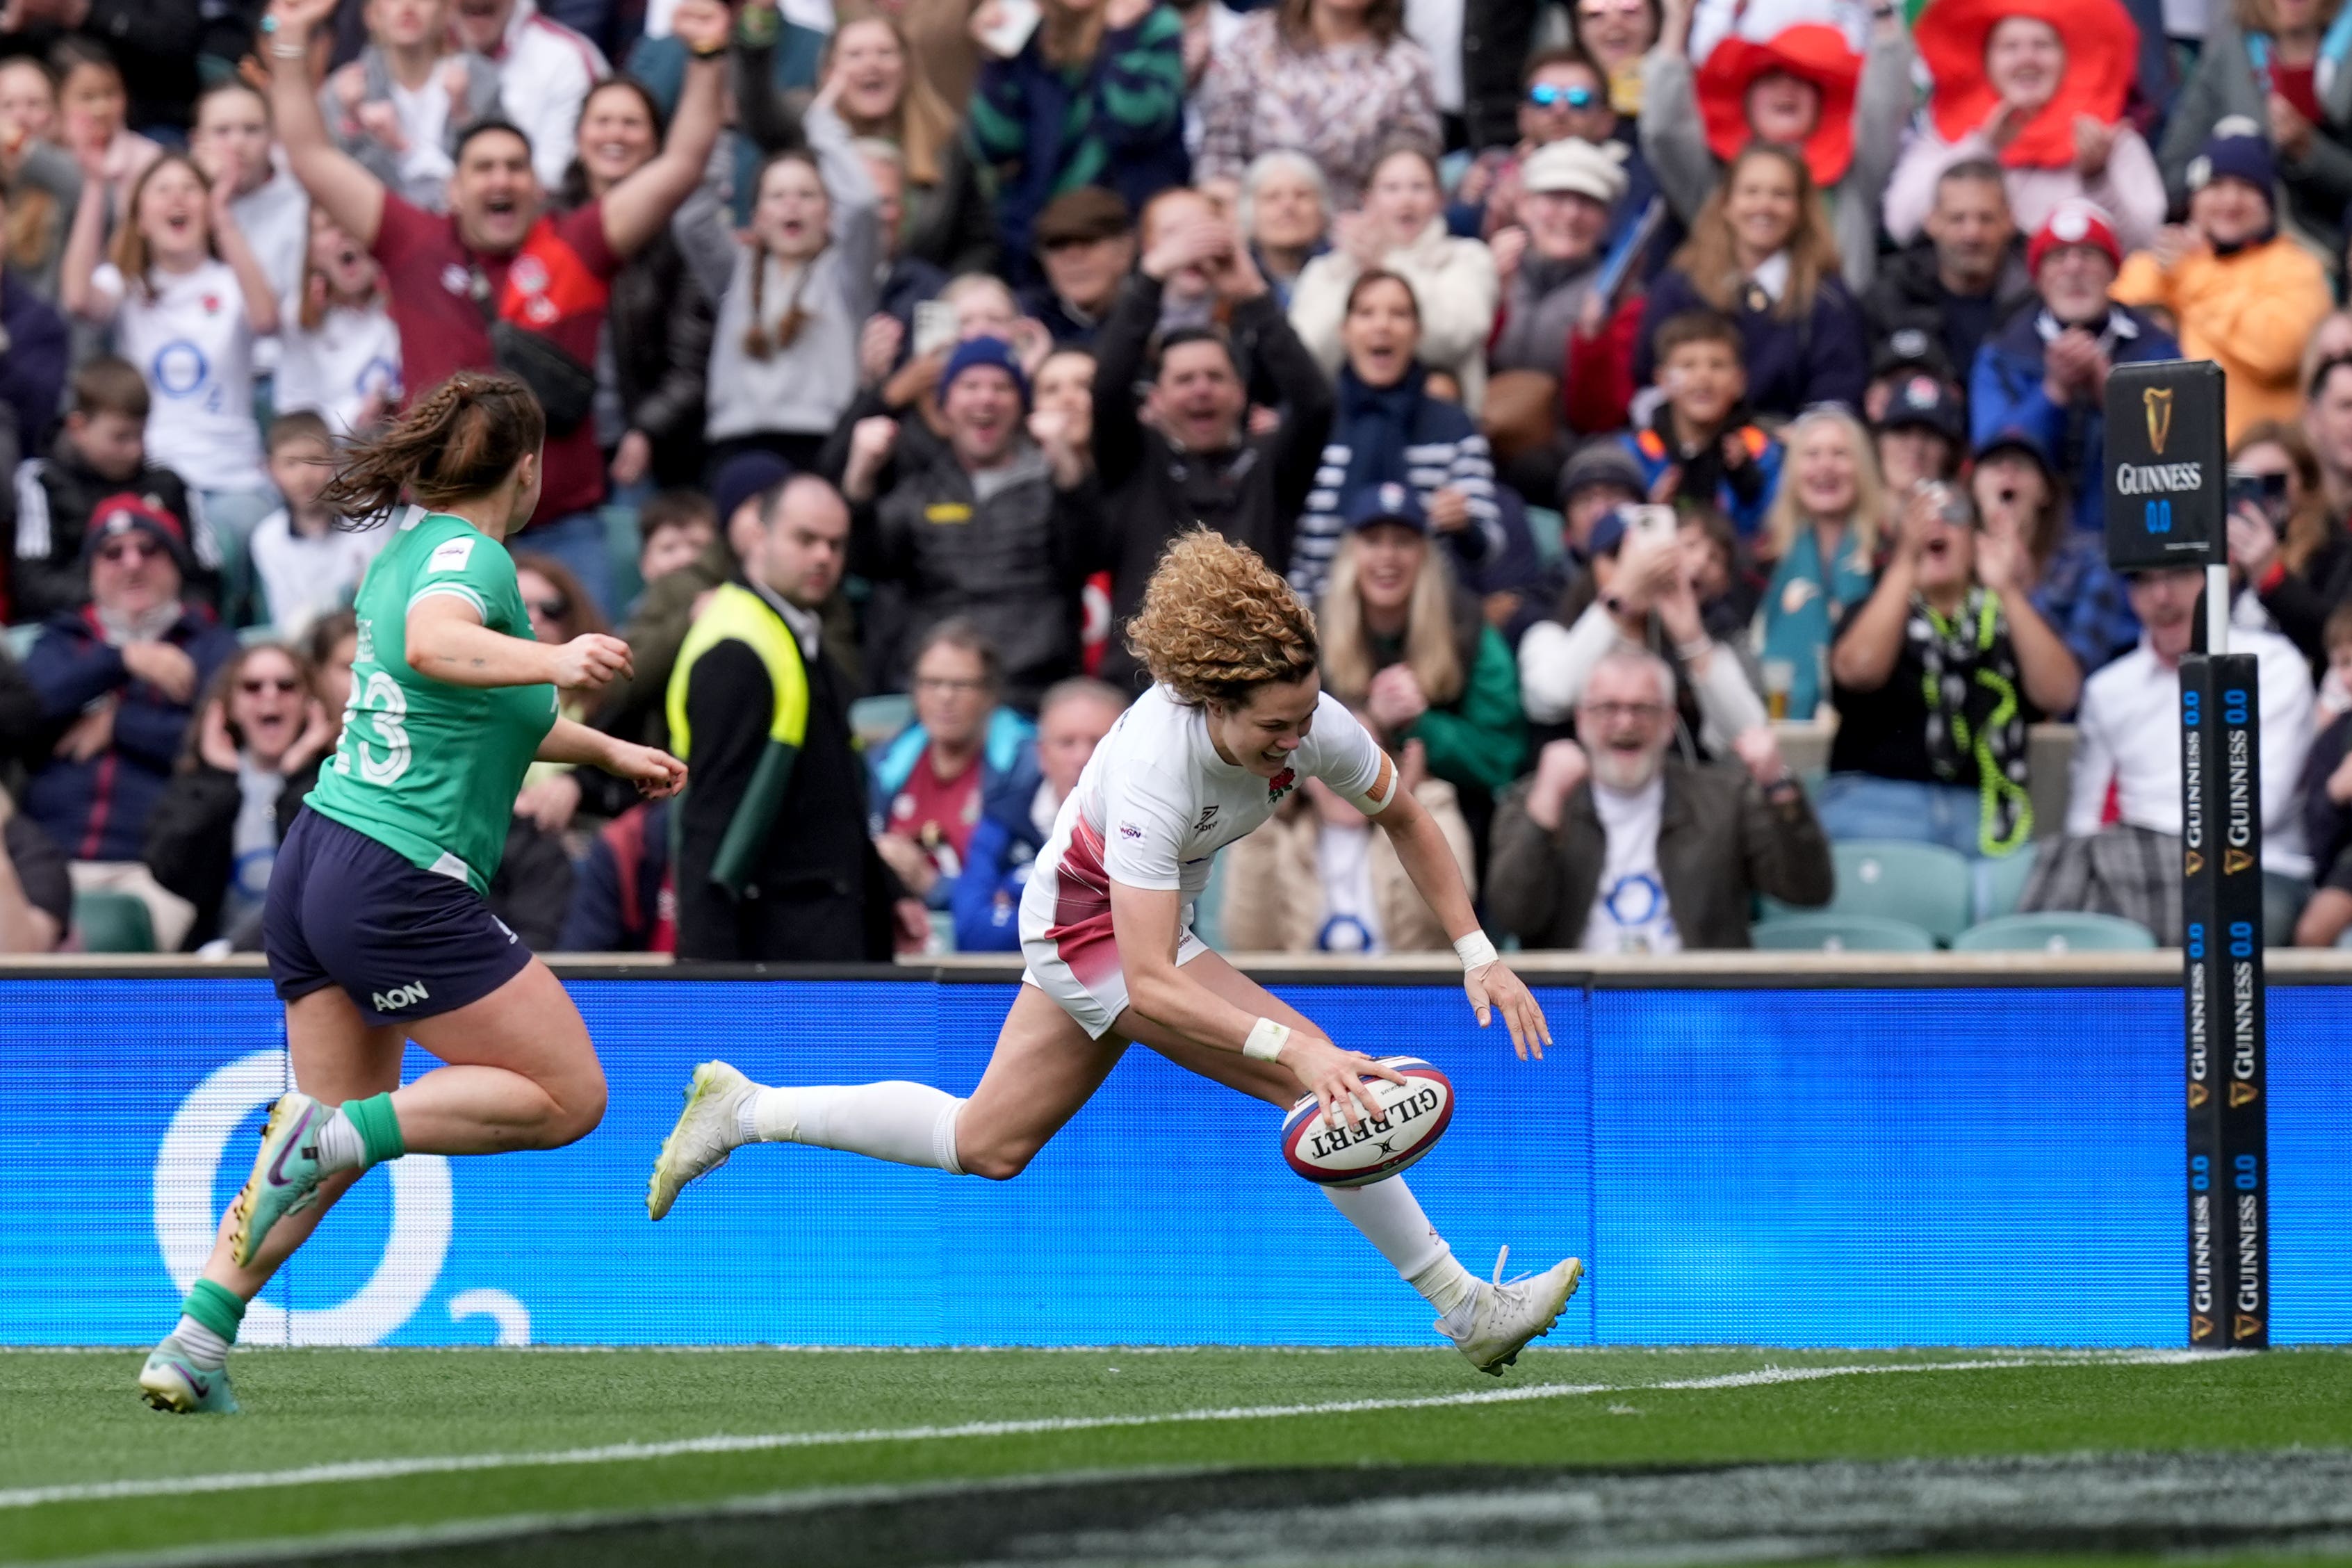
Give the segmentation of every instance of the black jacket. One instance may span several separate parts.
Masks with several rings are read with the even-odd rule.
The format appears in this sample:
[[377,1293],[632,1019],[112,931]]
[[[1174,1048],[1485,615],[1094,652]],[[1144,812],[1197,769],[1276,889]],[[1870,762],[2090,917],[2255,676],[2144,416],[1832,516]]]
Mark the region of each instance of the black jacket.
[[892,903],[902,892],[873,847],[866,832],[869,784],[849,729],[845,681],[828,656],[804,658],[809,703],[803,741],[749,879],[735,897],[711,877],[719,847],[769,744],[775,688],[757,652],[740,641],[728,640],[702,654],[690,669],[685,706],[693,739],[691,784],[675,808],[678,961],[887,963],[892,952]]
[[1287,568],[1297,518],[1307,500],[1329,430],[1335,398],[1330,384],[1270,294],[1237,304],[1232,316],[1236,357],[1264,372],[1282,395],[1281,426],[1224,453],[1184,453],[1139,418],[1135,385],[1144,374],[1147,345],[1159,323],[1163,286],[1139,272],[1127,279],[1097,338],[1093,427],[1094,476],[1087,489],[1064,498],[1087,526],[1087,570],[1110,572],[1112,630],[1099,674],[1124,691],[1136,683],[1138,668],[1125,647],[1124,627],[1140,607],[1145,588],[1165,546],[1188,528],[1205,527],[1259,553],[1278,573]]
[[520,816],[511,819],[500,862],[491,879],[486,900],[493,913],[509,926],[526,946],[535,951],[552,951],[559,939],[572,896],[573,869],[561,836],[547,834]]
[[2013,244],[2003,260],[1993,289],[1990,313],[1983,320],[1981,332],[1972,334],[1948,310],[1953,297],[1940,280],[1933,242],[1922,238],[1895,256],[1883,258],[1863,300],[1873,344],[1884,342],[1904,329],[1918,330],[1944,349],[1949,359],[1951,378],[1957,384],[1967,385],[1981,340],[2001,326],[2021,307],[2036,298],[2032,280],[2023,263],[2021,247]]
[[2327,660],[2323,637],[2326,621],[2336,607],[2352,599],[2352,534],[2346,521],[2330,517],[2325,539],[2298,573],[2284,572],[2273,584],[2258,589],[2260,602],[2284,634],[2311,662],[2315,675],[2324,674]]
[[715,310],[667,226],[613,278],[607,315],[619,395],[630,428],[643,431],[651,440],[655,482],[667,488],[692,484],[700,478],[708,365],[714,334]]
[[62,37],[77,35],[103,46],[121,68],[129,99],[127,123],[131,130],[190,126],[198,86],[198,49],[206,36],[205,16],[216,7],[198,0],[93,0],[80,26],[67,30],[37,21],[0,37],[0,56],[28,54],[42,58]]
[[[1689,767],[1670,756],[1664,764],[1664,790],[1656,845],[1656,863],[1672,917],[1688,951],[1749,948],[1748,920],[1752,898],[1759,892],[1800,907],[1825,904],[1832,895],[1834,873],[1827,838],[1801,792],[1789,790],[1769,800],[1739,767]],[[1486,896],[1495,925],[1517,935],[1528,950],[1580,947],[1607,857],[1607,841],[1587,782],[1569,795],[1558,831],[1546,832],[1524,808],[1532,780],[1522,780],[1504,794],[1495,821]]]
[[[144,861],[159,884],[196,906],[196,917],[184,945],[190,951],[222,934],[221,910],[234,874],[236,823],[242,801],[238,776],[199,761],[173,777],[147,816]],[[314,762],[288,778],[274,807],[275,833],[280,842],[318,779],[320,763]]]
[[[45,621],[62,611],[74,611],[89,600],[88,575],[80,552],[92,510],[100,500],[126,492],[135,493],[190,528],[192,548],[196,541],[188,486],[172,470],[150,466],[125,481],[110,480],[90,468],[62,432],[47,458],[18,468],[16,479],[16,522],[15,545],[9,551],[11,617],[17,622]],[[202,567],[184,584],[184,597],[194,601],[214,603],[214,575]]]

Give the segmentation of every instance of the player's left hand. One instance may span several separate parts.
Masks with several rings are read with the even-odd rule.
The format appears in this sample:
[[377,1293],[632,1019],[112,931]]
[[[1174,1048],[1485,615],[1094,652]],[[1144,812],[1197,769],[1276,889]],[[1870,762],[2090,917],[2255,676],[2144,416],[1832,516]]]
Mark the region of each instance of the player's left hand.
[[630,743],[616,743],[604,770],[635,784],[639,795],[649,801],[675,797],[685,786],[688,776],[687,764],[662,750]]
[[1499,959],[1465,973],[1465,990],[1481,1027],[1487,1027],[1494,1010],[1500,1009],[1517,1058],[1540,1059],[1551,1039],[1544,1013],[1526,984]]

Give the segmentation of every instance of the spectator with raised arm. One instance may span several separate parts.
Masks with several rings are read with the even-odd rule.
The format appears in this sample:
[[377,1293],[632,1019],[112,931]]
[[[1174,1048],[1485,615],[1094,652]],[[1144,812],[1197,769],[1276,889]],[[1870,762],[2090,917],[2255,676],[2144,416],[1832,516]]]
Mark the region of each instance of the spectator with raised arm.
[[1440,179],[1433,155],[1408,144],[1384,153],[1371,172],[1361,211],[1343,212],[1333,226],[1333,249],[1309,262],[1299,277],[1290,310],[1291,323],[1328,373],[1336,374],[1347,354],[1344,331],[1358,280],[1377,270],[1406,279],[1417,303],[1418,334],[1412,353],[1427,369],[1453,377],[1462,406],[1475,418],[1481,407],[1486,372],[1486,353],[1499,301],[1499,282],[1493,256],[1483,241],[1450,236],[1444,221]]
[[1486,438],[1460,405],[1431,391],[1432,371],[1417,358],[1423,323],[1420,291],[1401,275],[1377,269],[1358,275],[1349,291],[1339,335],[1345,359],[1339,369],[1330,433],[1291,545],[1287,573],[1293,586],[1310,600],[1321,593],[1349,510],[1363,492],[1382,483],[1400,482],[1411,486],[1459,567],[1474,572],[1501,552],[1506,542],[1496,500],[1493,466]]
[[[1972,435],[1978,443],[2012,428],[2029,433],[2060,474],[2104,474],[2105,390],[2113,365],[2177,358],[2179,351],[2173,339],[2144,313],[2116,301],[2112,292],[2123,255],[2110,217],[2095,205],[2061,205],[2034,234],[2026,255],[2040,303],[2021,310],[1981,347],[1970,378],[1969,406]],[[2092,531],[2104,530],[2104,488],[2085,483],[2074,495],[2074,526]]]
[[404,200],[431,212],[446,211],[455,147],[461,132],[478,121],[501,115],[499,70],[483,55],[452,46],[451,0],[369,0],[363,10],[368,27],[367,43],[358,58],[334,73],[320,92],[320,111],[335,144]]
[[953,616],[968,616],[1003,656],[1006,700],[1029,710],[1048,685],[1078,671],[1078,552],[1047,455],[1026,434],[1029,379],[1004,341],[982,337],[960,343],[942,374],[940,398],[947,440],[919,462],[898,461],[895,484],[882,489],[881,475],[899,437],[897,422],[879,416],[859,422],[842,489],[856,518],[853,563],[861,576],[902,595],[908,626],[887,650],[869,684],[880,690],[906,689],[915,648],[930,627]]
[[[1097,338],[1091,426],[1097,523],[1087,567],[1110,573],[1110,629],[1098,673],[1114,688],[1131,696],[1139,668],[1125,643],[1125,625],[1139,608],[1145,585],[1167,544],[1189,527],[1206,527],[1276,563],[1290,559],[1296,518],[1305,505],[1331,424],[1331,386],[1295,334],[1233,227],[1198,217],[1170,227],[1123,287]],[[1189,268],[1203,268],[1232,321],[1232,333],[1249,337],[1259,370],[1279,388],[1286,411],[1273,430],[1253,432],[1244,427],[1247,393],[1231,334],[1214,328],[1184,329],[1155,339],[1168,279]],[[1151,390],[1139,411],[1133,388],[1148,379]]]
[[[934,84],[898,12],[877,9],[844,15],[821,63],[821,81],[842,81],[831,106],[854,140],[883,142],[898,150],[902,178],[898,222],[885,247],[897,256],[921,261],[950,273],[986,269],[997,259],[996,228],[952,104]],[[743,10],[736,52],[734,88],[741,129],[764,154],[805,148],[807,91],[782,92],[773,86],[777,33],[775,5],[755,0]]]
[[835,75],[806,111],[807,149],[769,154],[759,174],[748,239],[739,244],[730,274],[718,289],[719,308],[709,375],[708,440],[719,458],[756,447],[773,451],[800,469],[810,469],[857,390],[860,331],[875,308],[879,244],[875,188],[834,107],[845,85],[838,63]]
[[1785,23],[1771,7],[1759,6],[1695,62],[1689,44],[1696,0],[1667,0],[1661,39],[1643,62],[1640,133],[1645,159],[1675,209],[1685,222],[1695,221],[1731,162],[1753,142],[1796,149],[1828,203],[1843,279],[1856,292],[1868,286],[1877,265],[1880,210],[1914,103],[1912,44],[1893,5],[1874,7],[1865,54],[1857,57],[1843,29],[1823,20]]
[[2269,145],[2249,122],[2223,122],[2189,172],[2188,223],[2160,229],[2151,247],[2129,257],[2110,292],[2123,304],[2164,310],[2175,322],[2182,353],[2190,359],[2213,359],[2225,372],[2228,435],[2231,440],[2257,423],[2294,417],[2301,404],[2299,375],[2303,348],[2333,308],[2328,272],[2302,245],[2280,232],[2273,209],[2277,166]]
[[[501,113],[523,132],[541,187],[551,190],[560,184],[574,144],[576,124],[588,91],[609,69],[601,50],[583,35],[543,14],[536,0],[455,0],[452,31],[458,44],[496,66]],[[673,14],[672,30],[699,58],[713,43],[694,22],[679,27]]]
[[2230,0],[2213,5],[2196,67],[2169,109],[2157,158],[2173,205],[2185,205],[2190,188],[2189,175],[2206,143],[2225,121],[2241,117],[2262,129],[2278,153],[2279,187],[2286,201],[2282,225],[2331,257],[2341,247],[2343,214],[2352,199],[2352,27],[2336,0]]
[[1847,616],[1831,654],[1832,700],[1842,720],[1831,753],[1831,775],[1815,796],[1822,822],[1832,838],[1898,839],[1938,843],[1971,858],[2011,855],[2032,838],[2025,731],[2032,723],[2073,709],[2084,685],[2081,668],[2067,646],[2032,603],[2032,564],[2025,542],[2011,532],[1979,531],[1969,498],[1947,487],[1922,488],[1904,502],[1883,570],[1869,598]]
[[1927,123],[1905,150],[1885,195],[1884,226],[1899,245],[1918,234],[1943,171],[1959,162],[1991,159],[2002,168],[2010,207],[2022,231],[2036,232],[2063,203],[2088,199],[2108,212],[2125,249],[2151,244],[2167,210],[2164,185],[2151,150],[2124,112],[2137,62],[2139,32],[2118,0],[2076,0],[2053,7],[2029,0],[1937,0],[1918,14],[1915,42],[1935,84]]
[[[289,165],[320,207],[383,266],[410,388],[432,388],[459,369],[507,368],[525,380],[549,411],[543,496],[520,546],[557,557],[576,574],[600,608],[611,597],[604,527],[596,509],[606,496],[605,463],[595,436],[593,364],[611,282],[628,258],[652,241],[700,182],[718,133],[729,14],[716,0],[681,0],[672,27],[697,53],[665,147],[603,196],[560,216],[548,212],[529,135],[499,121],[470,127],[456,154],[449,215],[436,218],[387,191],[383,182],[331,145],[310,92],[305,67],[311,32],[332,13],[332,0],[275,0],[268,47],[274,110]],[[569,160],[574,103],[557,150]],[[537,45],[509,56],[509,69],[539,51]]]
[[316,413],[340,437],[367,431],[383,420],[402,394],[400,335],[385,302],[383,270],[374,259],[320,208],[308,208],[308,247],[301,281],[281,316],[278,366],[273,387],[273,404],[278,414]]
[[1595,523],[1589,541],[1588,573],[1565,594],[1556,618],[1537,622],[1522,637],[1517,651],[1522,704],[1532,725],[1555,733],[1573,718],[1595,667],[1614,649],[1647,650],[1667,659],[1675,678],[1673,732],[1686,761],[1729,756],[1735,738],[1767,721],[1768,711],[1731,646],[1708,631],[1699,597],[1699,582],[1708,564],[1705,551],[1684,539],[1665,508],[1642,506],[1612,512]]
[[1557,740],[1545,746],[1533,776],[1512,788],[1497,809],[1486,896],[1494,921],[1528,948],[1630,954],[1748,948],[1749,912],[1759,894],[1799,906],[1823,905],[1832,894],[1833,872],[1828,842],[1769,726],[1746,729],[1734,741],[1738,765],[1696,765],[1675,754],[1675,682],[1673,670],[1654,654],[1622,647],[1605,654],[1590,673],[1577,707],[1578,740]]
[[23,672],[38,696],[43,723],[64,728],[50,757],[28,780],[22,808],[73,861],[76,889],[125,891],[147,904],[159,947],[175,951],[197,911],[157,883],[143,863],[146,820],[165,790],[202,691],[238,644],[205,609],[184,601],[181,591],[194,563],[181,521],[126,494],[100,505],[81,544],[90,591],[89,608],[53,614],[26,658]]
[[[267,95],[252,83],[238,78],[208,87],[199,100],[188,145],[194,160],[214,184],[228,187],[227,209],[278,300],[281,333],[299,302],[310,236],[309,198],[297,181],[277,165]],[[276,369],[279,345],[264,340],[258,362],[265,370]]]
[[1003,7],[993,0],[984,0],[971,18],[974,36],[989,54],[966,116],[974,158],[992,176],[1001,265],[1019,283],[1033,276],[1034,222],[1050,201],[1081,185],[1104,184],[1138,212],[1158,191],[1189,183],[1192,164],[1182,139],[1184,73],[1181,53],[1182,24],[1173,9],[1151,0],[1038,0],[1043,17],[1013,54],[996,53]]
[[1985,533],[2015,539],[2026,552],[2033,606],[2064,641],[2086,677],[2130,648],[2140,637],[2122,580],[2106,561],[2104,536],[2073,526],[2065,486],[2034,437],[2014,428],[1996,435],[1977,447],[1969,469],[1968,489]]
[[1402,139],[1434,156],[1443,146],[1431,59],[1405,33],[1405,0],[1280,0],[1280,4],[1254,11],[1215,55],[1197,97],[1204,127],[1197,173],[1201,180],[1239,180],[1258,154],[1279,148],[1303,152],[1321,167],[1337,209],[1358,206],[1384,149]]
[[2316,453],[2300,426],[2278,421],[2266,421],[2245,428],[2231,449],[2229,476],[2260,481],[2264,492],[2260,500],[2241,500],[2232,508],[2226,523],[2233,591],[2232,621],[2277,631],[2297,646],[2316,672],[2327,664],[2323,631],[2333,610],[2352,599],[2352,542],[2328,514]]
[[1867,333],[1860,308],[1840,275],[1837,245],[1808,167],[1796,153],[1778,145],[1754,142],[1732,160],[1721,183],[1692,222],[1690,237],[1651,286],[1633,370],[1636,385],[1650,382],[1657,359],[1659,329],[1678,314],[1704,307],[1730,318],[1739,330],[1748,402],[1758,412],[1790,417],[1815,403],[1838,403],[1860,413],[1868,377]]

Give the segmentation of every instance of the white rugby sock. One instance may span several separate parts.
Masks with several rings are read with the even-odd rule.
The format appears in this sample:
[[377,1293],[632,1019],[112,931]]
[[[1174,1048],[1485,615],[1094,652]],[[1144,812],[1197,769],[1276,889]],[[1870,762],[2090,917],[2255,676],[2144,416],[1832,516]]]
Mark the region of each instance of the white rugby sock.
[[362,1168],[365,1163],[365,1146],[362,1133],[340,1106],[320,1126],[318,1134],[320,1168],[331,1172]]
[[208,1372],[223,1370],[230,1343],[211,1329],[184,1314],[171,1333],[186,1352],[189,1362],[200,1370]]
[[1401,1175],[1360,1187],[1324,1187],[1325,1195],[1440,1314],[1449,1314],[1475,1295],[1476,1280],[1454,1259]]
[[756,1089],[741,1114],[740,1128],[748,1141],[788,1142],[849,1152],[901,1163],[964,1174],[955,1154],[955,1122],[965,1101],[929,1086],[901,1080],[847,1087],[762,1088]]

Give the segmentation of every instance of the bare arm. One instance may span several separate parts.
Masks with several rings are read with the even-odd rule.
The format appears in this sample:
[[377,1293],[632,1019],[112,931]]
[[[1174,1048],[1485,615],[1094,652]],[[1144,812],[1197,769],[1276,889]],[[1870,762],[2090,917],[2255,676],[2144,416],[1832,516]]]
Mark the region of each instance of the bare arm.
[[308,41],[315,28],[332,16],[337,0],[274,0],[270,14],[278,22],[263,49],[270,73],[270,101],[276,133],[296,178],[329,216],[362,247],[372,249],[379,234],[385,196],[384,186],[358,162],[334,146],[315,100],[307,69]]
[[1894,672],[1904,645],[1904,630],[1916,582],[1916,564],[1910,550],[1899,546],[1873,593],[1838,637],[1832,650],[1831,669],[1835,682],[1855,691],[1875,691],[1884,687]]
[[2033,606],[2026,589],[2007,585],[1998,592],[2017,657],[2025,694],[2044,714],[2063,714],[2073,710],[2079,700],[2083,680],[2080,666],[2063,640]]
[[76,207],[60,263],[58,300],[68,316],[97,325],[105,325],[112,320],[119,300],[94,288],[92,280],[103,245],[108,187],[94,174],[85,178],[82,197]]
[[488,628],[471,601],[454,593],[434,593],[413,603],[405,616],[406,658],[416,673],[451,684],[478,689],[550,684],[568,689],[595,689],[617,675],[632,673],[627,646],[604,634],[587,634],[559,646],[510,637]]
[[[618,257],[633,256],[668,223],[702,180],[710,153],[721,128],[725,57],[722,53],[693,56],[687,64],[683,90],[661,153],[616,185],[604,198],[602,214],[606,243]],[[686,0],[673,24],[675,33],[691,48],[711,37],[722,43],[730,24],[728,12],[712,0]]]
[[214,238],[221,257],[236,274],[244,298],[247,324],[256,336],[273,336],[279,329],[278,300],[267,275],[228,207],[226,195],[229,184],[225,179],[215,187],[221,195],[215,202],[213,215]]
[[[1182,895],[1179,889],[1143,889],[1113,879],[1109,886],[1114,934],[1133,1011],[1204,1047],[1240,1055],[1263,1022],[1183,973],[1177,963]],[[1274,1058],[1322,1102],[1328,1115],[1338,1107],[1353,1125],[1362,1114],[1379,1115],[1378,1101],[1360,1080],[1367,1076],[1402,1080],[1401,1076],[1360,1053],[1341,1051],[1321,1034],[1292,1029]]]
[[682,791],[688,773],[685,764],[665,752],[631,742],[560,716],[535,752],[535,761],[587,765],[636,784],[640,794],[648,799],[667,798]]

